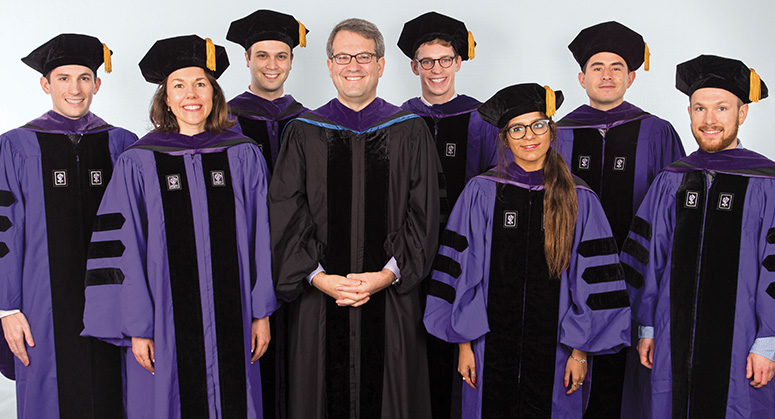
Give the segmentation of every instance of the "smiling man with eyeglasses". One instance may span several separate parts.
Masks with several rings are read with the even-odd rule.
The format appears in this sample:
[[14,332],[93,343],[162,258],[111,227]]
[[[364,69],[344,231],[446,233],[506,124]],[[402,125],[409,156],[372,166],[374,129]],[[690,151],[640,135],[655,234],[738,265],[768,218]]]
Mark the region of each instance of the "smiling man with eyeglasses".
[[375,25],[361,19],[348,19],[336,25],[327,42],[328,69],[338,96],[320,108],[304,114],[287,125],[269,192],[274,277],[278,299],[286,301],[289,314],[288,418],[430,418],[428,366],[421,322],[423,314],[419,283],[429,273],[437,247],[439,216],[438,160],[427,127],[420,118],[377,97],[377,86],[385,65],[383,37]]
[[[463,61],[474,58],[475,53],[473,36],[463,22],[435,12],[429,12],[405,23],[397,44],[403,53],[409,58],[412,72],[420,77],[421,96],[406,101],[401,108],[423,117],[433,136],[443,170],[447,200],[442,203],[442,232],[446,222],[446,217],[469,179],[486,171],[497,163],[497,128],[481,119],[477,111],[481,102],[469,96],[457,94],[455,90],[455,75],[460,69]],[[450,418],[450,411],[459,411],[459,376],[456,371],[457,361],[453,345],[428,334],[428,355],[431,378],[434,385],[430,392],[434,418]],[[453,407],[450,403],[450,395],[454,393],[452,400]]]

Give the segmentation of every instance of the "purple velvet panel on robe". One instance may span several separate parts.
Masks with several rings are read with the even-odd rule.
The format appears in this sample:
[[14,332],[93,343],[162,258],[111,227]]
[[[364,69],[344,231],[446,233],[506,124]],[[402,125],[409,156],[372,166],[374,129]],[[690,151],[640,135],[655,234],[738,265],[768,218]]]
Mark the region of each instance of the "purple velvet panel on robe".
[[[219,343],[223,331],[217,328],[220,307],[242,306],[238,321],[227,332],[230,339],[239,341],[241,348],[227,348],[239,355],[230,360],[246,373],[244,388],[235,389],[237,399],[247,400],[246,418],[262,418],[258,363],[250,364],[251,320],[271,315],[276,306],[271,277],[268,214],[266,203],[267,186],[265,162],[258,149],[239,133],[227,131],[220,134],[202,133],[192,137],[174,133],[150,133],[121,155],[99,210],[99,216],[123,219],[122,223],[94,232],[92,242],[120,241],[125,248],[121,256],[88,259],[89,273],[120,272],[120,281],[98,281],[87,287],[83,335],[96,337],[119,346],[131,346],[131,337],[153,338],[155,350],[155,372],[153,376],[139,365],[128,348],[126,362],[127,418],[181,418],[181,387],[190,385],[207,386],[206,410],[197,412],[198,417],[222,417],[224,393],[228,378],[218,375],[224,361],[219,355],[224,350]],[[175,291],[170,271],[176,268],[171,260],[181,245],[178,231],[171,236],[165,225],[173,222],[187,226],[183,230],[193,236],[193,242],[184,244],[194,262],[201,305],[200,314],[203,327],[202,348],[177,347],[176,328],[186,324],[190,319],[176,319]],[[187,383],[179,379],[179,363],[183,357],[182,352],[204,351],[200,383]],[[229,301],[219,301],[216,280],[221,270],[236,270],[237,295]],[[214,236],[224,232],[210,229],[221,221],[213,218],[220,206],[234,213],[218,216],[234,220],[229,232],[234,243],[211,241]],[[167,214],[165,194],[182,193],[190,197],[190,214]],[[217,246],[235,246],[235,266],[216,266]],[[209,202],[207,197],[217,189],[233,194],[233,205],[225,202]],[[160,162],[176,161],[182,171],[159,178]],[[226,163],[220,170],[208,170],[216,157]],[[168,215],[181,218],[172,221]]]
[[[27,317],[36,345],[27,349],[31,366],[25,367],[15,358],[18,418],[58,418],[60,406],[58,395],[57,358],[69,355],[57,353],[52,308],[51,272],[60,268],[50,265],[49,245],[84,248],[78,237],[57,237],[57,243],[49,243],[48,234],[46,198],[43,187],[54,180],[50,173],[44,174],[42,169],[48,162],[39,142],[39,134],[58,144],[72,145],[72,138],[80,139],[91,134],[107,136],[107,149],[111,165],[121,152],[138,138],[128,131],[110,125],[91,112],[79,119],[73,120],[50,111],[26,125],[0,135],[0,160],[2,165],[0,179],[0,192],[3,201],[0,205],[0,216],[9,222],[8,228],[0,232],[4,255],[0,260],[0,310],[19,309]],[[84,143],[74,149],[85,155],[98,153],[105,145],[96,141],[80,140]],[[69,172],[69,179],[64,182],[72,187],[88,188],[88,179],[81,179],[78,173]],[[101,168],[98,177],[92,180],[92,185],[108,181],[107,175],[103,180],[102,173],[109,168]],[[4,374],[14,374],[12,363],[4,370]],[[72,283],[82,287],[82,273]],[[77,158],[73,157],[71,164],[77,165]],[[78,385],[66,382],[59,384],[74,386]],[[7,346],[4,338],[0,345]],[[78,305],[70,301],[61,303]],[[83,214],[91,218],[94,214]],[[79,330],[73,336],[76,340]]]
[[[476,177],[469,182],[450,215],[447,230],[466,239],[468,247],[441,245],[438,257],[447,257],[458,263],[461,269],[457,277],[438,270],[433,270],[432,279],[455,289],[450,301],[433,294],[428,296],[424,322],[429,332],[449,342],[472,342],[477,369],[478,389],[474,390],[462,382],[463,402],[462,418],[480,418],[482,414],[483,391],[487,391],[488,379],[484,354],[490,328],[488,320],[488,290],[490,286],[490,263],[493,252],[491,248],[495,223],[505,223],[504,219],[494,219],[493,211],[498,195],[498,188],[506,185],[533,191],[543,190],[543,171],[525,172],[512,162],[509,166],[507,179],[496,177],[493,171]],[[555,356],[553,376],[553,390],[551,398],[551,418],[582,418],[584,402],[581,390],[567,397],[563,383],[565,365],[572,347],[593,354],[612,353],[630,344],[630,308],[626,307],[593,310],[587,302],[590,295],[611,292],[621,292],[625,287],[623,279],[588,282],[581,278],[585,271],[593,272],[597,267],[619,264],[615,253],[581,256],[578,245],[583,242],[605,241],[612,242],[611,232],[597,196],[585,186],[576,186],[579,211],[573,242],[572,257],[569,269],[562,274],[560,286],[557,344],[553,351]],[[585,386],[590,385],[588,374]],[[514,258],[525,258],[523,254]]]
[[[775,244],[775,163],[757,153],[743,149],[733,149],[709,154],[700,150],[668,166],[656,179],[644,199],[621,255],[622,264],[629,273],[628,286],[635,321],[653,329],[655,344],[650,394],[631,407],[634,411],[651,411],[650,418],[687,417],[772,418],[775,413],[775,387],[771,383],[761,389],[754,389],[746,377],[746,358],[757,340],[775,339]],[[684,376],[687,363],[677,368],[673,361],[677,352],[687,357],[690,374],[712,374],[716,379],[695,383]],[[684,393],[688,381],[694,386],[713,384],[716,392]],[[710,352],[714,367],[697,367],[695,363]],[[740,184],[744,185],[744,193],[731,194],[726,188]],[[689,333],[674,334],[679,324],[690,324]],[[674,300],[687,293],[692,299],[678,307]],[[674,273],[688,265],[692,273],[676,277]],[[708,305],[712,298],[725,298],[727,303]],[[735,213],[734,219],[723,223],[717,220]],[[699,411],[710,408],[715,409],[711,417]],[[689,231],[681,225],[698,220]],[[688,406],[675,406],[675,400],[685,403],[688,397]],[[713,240],[719,234],[728,234],[724,240]],[[643,392],[644,388],[630,388],[630,392]],[[713,291],[719,289],[726,295],[715,296]],[[714,318],[710,324],[696,320]],[[696,244],[685,251],[686,243]],[[737,230],[730,230],[732,224],[737,224]]]

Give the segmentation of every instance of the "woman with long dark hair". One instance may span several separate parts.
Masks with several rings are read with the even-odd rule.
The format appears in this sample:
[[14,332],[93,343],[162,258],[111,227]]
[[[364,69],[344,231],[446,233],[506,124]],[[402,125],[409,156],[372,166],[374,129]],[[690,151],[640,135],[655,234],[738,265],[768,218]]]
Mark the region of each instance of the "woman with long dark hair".
[[257,146],[231,128],[223,93],[216,80],[229,64],[224,48],[194,35],[158,40],[139,64],[145,80],[159,85],[151,105],[150,118],[155,128],[121,155],[98,212],[88,256],[84,333],[128,348],[126,363],[126,417],[131,418],[261,418],[261,402],[257,360],[265,350],[270,338],[268,319],[276,304],[271,279],[268,220],[266,202],[266,164]]
[[[552,148],[556,129],[551,117],[564,100],[561,92],[535,84],[519,84],[502,89],[478,109],[483,119],[499,127],[500,163],[496,169],[470,180],[454,208],[441,239],[424,320],[429,332],[447,341],[459,343],[458,371],[462,377],[462,418],[520,417],[582,418],[583,411],[582,387],[587,383],[588,355],[616,351],[629,343],[630,310],[616,245],[597,196],[579,180],[572,176],[562,157]],[[514,160],[506,160],[510,150]]]

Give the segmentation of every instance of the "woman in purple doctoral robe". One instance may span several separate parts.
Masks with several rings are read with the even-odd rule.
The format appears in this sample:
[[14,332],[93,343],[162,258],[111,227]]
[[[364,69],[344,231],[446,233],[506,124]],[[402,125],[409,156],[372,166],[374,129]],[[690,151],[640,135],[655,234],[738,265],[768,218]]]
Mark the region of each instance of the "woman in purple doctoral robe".
[[502,157],[507,148],[513,153],[513,162],[502,161],[497,169],[474,178],[468,183],[453,210],[440,242],[424,320],[429,332],[447,341],[460,343],[458,372],[462,375],[463,395],[462,418],[527,417],[582,418],[586,392],[577,390],[588,388],[587,354],[613,353],[629,343],[630,309],[615,242],[598,198],[582,181],[573,177],[562,158],[552,146],[555,136],[555,128],[551,116],[562,101],[562,93],[536,84],[522,84],[504,88],[478,109],[483,119],[498,126]]
[[145,79],[160,84],[151,106],[151,120],[156,128],[121,155],[99,210],[88,255],[83,336],[93,336],[127,348],[125,398],[128,418],[258,418],[262,417],[258,360],[269,342],[268,317],[276,306],[271,277],[268,216],[266,204],[266,165],[257,145],[231,129],[224,96],[215,79],[229,66],[225,49],[193,35],[158,41],[139,63]]

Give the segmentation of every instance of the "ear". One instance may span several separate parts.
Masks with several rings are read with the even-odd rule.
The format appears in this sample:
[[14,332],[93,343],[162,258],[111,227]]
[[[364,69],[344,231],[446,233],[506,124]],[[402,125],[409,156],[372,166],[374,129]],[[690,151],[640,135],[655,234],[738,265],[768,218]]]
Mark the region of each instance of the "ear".
[[42,76],[40,80],[40,82],[42,89],[46,94],[50,94],[51,92],[50,84],[48,80],[45,76]]
[[382,77],[385,66],[385,59],[384,57],[380,57],[377,61],[378,69],[378,77]]
[[244,54],[246,61],[246,67],[250,68],[250,59],[247,49],[244,53]]
[[739,107],[738,116],[738,126],[743,125],[743,124],[747,117],[749,106],[748,108],[748,104],[743,104],[743,105]]
[[627,88],[629,88],[632,84],[634,81],[636,77],[636,73],[635,71],[631,71],[628,73],[627,80]]
[[462,58],[459,54],[455,59],[456,63],[455,62],[455,67],[454,71],[457,72],[460,70],[462,63]]
[[333,59],[329,58],[328,60],[327,58],[327,65],[329,70],[329,74],[332,79],[336,76],[334,76],[333,68],[334,62],[333,64]]
[[92,91],[93,96],[95,93],[96,95],[99,90],[101,85],[101,79],[98,77],[95,78],[95,83],[93,93]]
[[582,88],[586,89],[585,84],[585,76],[584,72],[579,72],[578,75],[578,80]]
[[418,63],[417,62],[417,61],[412,59],[411,61],[410,59],[410,66],[414,74],[419,76],[420,72],[420,68]]

